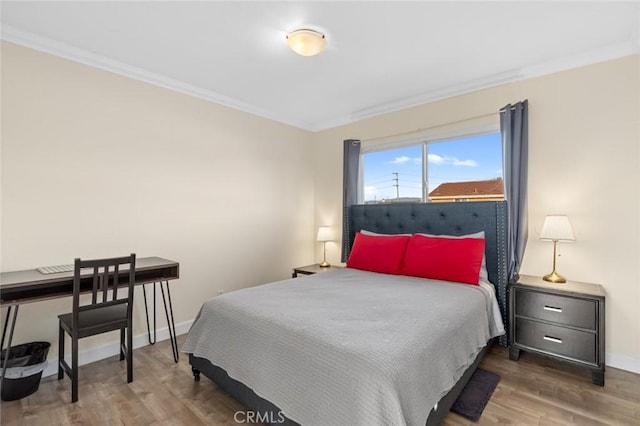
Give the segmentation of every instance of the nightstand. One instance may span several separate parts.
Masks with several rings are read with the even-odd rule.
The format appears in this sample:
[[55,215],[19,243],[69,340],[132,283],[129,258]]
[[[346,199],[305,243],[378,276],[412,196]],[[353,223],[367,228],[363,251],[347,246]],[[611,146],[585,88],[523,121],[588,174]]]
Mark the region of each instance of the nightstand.
[[539,277],[522,275],[517,283],[510,284],[509,299],[510,346],[509,355],[511,360],[518,360],[521,350],[531,352],[577,365],[590,367],[594,384],[604,386],[605,356],[605,294],[602,285],[568,281],[562,284],[546,282]]
[[339,266],[320,267],[319,264],[310,265],[293,268],[292,278],[297,278],[298,274],[303,275],[311,275],[322,272],[338,268],[343,268]]

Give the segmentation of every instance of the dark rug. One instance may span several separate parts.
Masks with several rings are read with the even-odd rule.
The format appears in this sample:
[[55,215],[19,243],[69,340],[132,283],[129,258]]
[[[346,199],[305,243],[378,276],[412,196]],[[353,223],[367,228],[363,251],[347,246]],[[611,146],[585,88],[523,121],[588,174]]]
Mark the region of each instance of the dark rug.
[[478,368],[474,373],[457,399],[452,406],[451,410],[475,422],[477,422],[491,397],[497,385],[500,380],[500,376],[494,373]]

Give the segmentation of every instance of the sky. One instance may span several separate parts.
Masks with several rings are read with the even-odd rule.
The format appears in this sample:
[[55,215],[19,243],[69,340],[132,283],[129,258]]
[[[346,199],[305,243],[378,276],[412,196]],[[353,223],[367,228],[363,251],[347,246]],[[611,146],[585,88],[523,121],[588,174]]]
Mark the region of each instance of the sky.
[[[428,168],[429,193],[442,183],[491,179],[503,176],[502,167],[502,153],[500,132],[439,142],[428,143]],[[394,173],[398,173],[397,178],[400,197],[421,197],[422,161],[422,145],[418,145],[390,150],[363,154],[364,197],[365,201],[396,197],[395,177]]]

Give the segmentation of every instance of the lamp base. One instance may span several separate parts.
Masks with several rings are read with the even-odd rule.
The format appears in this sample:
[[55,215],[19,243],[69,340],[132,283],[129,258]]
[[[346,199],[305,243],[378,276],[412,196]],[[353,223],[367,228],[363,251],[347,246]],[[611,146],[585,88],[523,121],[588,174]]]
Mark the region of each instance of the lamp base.
[[543,280],[554,283],[566,283],[566,279],[560,275],[554,270],[554,271],[547,275],[543,276]]
[[323,268],[329,267],[331,266],[325,259],[323,262],[318,265]]

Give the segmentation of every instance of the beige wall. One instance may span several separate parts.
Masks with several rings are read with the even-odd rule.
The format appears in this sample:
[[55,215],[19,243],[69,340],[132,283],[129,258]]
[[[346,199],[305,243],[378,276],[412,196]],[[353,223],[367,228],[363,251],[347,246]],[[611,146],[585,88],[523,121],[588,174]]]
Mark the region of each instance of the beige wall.
[[[606,336],[607,363],[640,370],[640,219],[640,56],[633,56],[484,90],[377,117],[315,134],[316,178],[315,182],[316,224],[332,224],[339,229],[341,222],[342,140],[349,138],[362,139],[364,144],[386,142],[394,137],[368,142],[364,140],[423,129],[422,134],[437,134],[487,125],[487,120],[497,122],[497,116],[464,122],[459,121],[497,111],[506,104],[529,98],[529,124],[529,240],[521,273],[542,275],[551,271],[552,245],[537,239],[545,214],[564,213],[569,216],[576,234],[576,243],[560,245],[559,271],[570,279],[604,284],[607,293]],[[336,263],[340,261],[339,242],[328,246],[329,261]],[[450,126],[438,125],[459,122]]]
[[[290,277],[290,267],[312,261],[314,243],[312,142],[308,132],[18,46],[2,42],[2,95],[1,270],[6,271],[69,263],[76,257],[96,257],[137,253],[140,257],[156,255],[180,261],[182,278],[172,286],[176,324],[193,320],[202,302],[220,290],[230,290]],[[57,315],[70,310],[71,298],[22,306],[14,342],[45,340],[53,343],[50,359],[56,356]],[[141,291],[136,290],[135,334],[145,333]],[[117,341],[117,333],[81,343],[81,350]],[[159,328],[165,327],[164,318],[159,318]]]
[[[176,323],[192,321],[202,301],[220,290],[230,290],[288,277],[291,266],[320,259],[322,247],[313,241],[316,225],[331,225],[338,236],[341,224],[342,140],[346,138],[376,139],[371,145],[395,140],[386,136],[423,129],[420,134],[437,135],[497,124],[497,115],[487,116],[507,103],[530,99],[530,237],[522,272],[532,274],[549,273],[552,247],[536,238],[545,214],[559,212],[568,214],[576,231],[577,243],[560,245],[559,271],[571,279],[603,283],[607,292],[607,363],[640,369],[640,261],[640,58],[635,56],[479,91],[314,134],[4,42],[2,46],[1,269],[5,271],[71,262],[74,257],[119,255],[135,250],[140,256],[159,255],[181,262],[181,280],[173,285]],[[56,344],[57,315],[70,309],[70,298],[21,307],[15,342],[43,339]],[[339,264],[339,241],[327,243],[328,261]],[[135,334],[144,334],[142,306],[138,291]],[[83,347],[97,347],[117,340],[115,335],[83,342]],[[102,199],[118,199],[118,203],[103,203]]]

